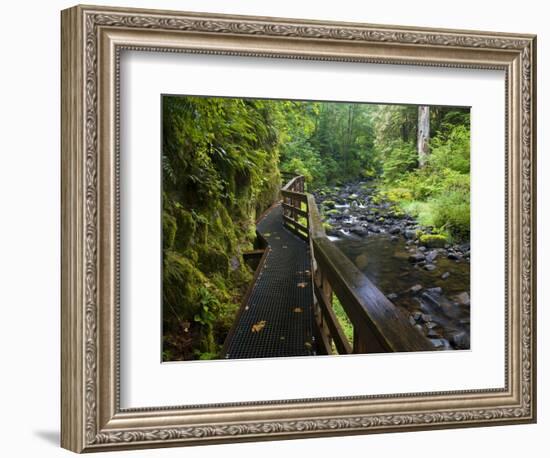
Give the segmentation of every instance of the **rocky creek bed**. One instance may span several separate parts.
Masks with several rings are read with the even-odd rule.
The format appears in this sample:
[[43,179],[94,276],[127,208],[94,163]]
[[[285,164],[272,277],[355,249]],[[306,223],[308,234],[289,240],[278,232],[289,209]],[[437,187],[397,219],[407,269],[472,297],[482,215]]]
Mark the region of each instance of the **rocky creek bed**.
[[438,350],[470,349],[470,243],[449,244],[431,228],[422,226],[410,215],[404,213],[392,203],[380,197],[375,182],[361,182],[323,189],[313,193],[326,223],[326,233],[333,241],[355,264],[393,303],[408,312],[410,324],[428,337]]

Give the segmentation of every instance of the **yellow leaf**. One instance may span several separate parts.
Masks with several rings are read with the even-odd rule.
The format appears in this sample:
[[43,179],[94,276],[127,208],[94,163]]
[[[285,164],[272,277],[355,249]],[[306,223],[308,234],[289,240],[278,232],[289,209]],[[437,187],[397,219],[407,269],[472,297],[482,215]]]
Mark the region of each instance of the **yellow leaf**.
[[309,342],[305,342],[304,344],[307,349],[311,349],[312,348],[312,344]]
[[302,313],[303,311],[301,307],[297,307],[293,309],[294,313]]
[[303,282],[300,283],[299,284],[298,282],[297,287],[301,288],[305,288],[307,285],[307,283]]
[[266,324],[266,322],[265,320],[261,320],[253,325],[251,330],[252,330],[253,333],[256,333],[262,331]]

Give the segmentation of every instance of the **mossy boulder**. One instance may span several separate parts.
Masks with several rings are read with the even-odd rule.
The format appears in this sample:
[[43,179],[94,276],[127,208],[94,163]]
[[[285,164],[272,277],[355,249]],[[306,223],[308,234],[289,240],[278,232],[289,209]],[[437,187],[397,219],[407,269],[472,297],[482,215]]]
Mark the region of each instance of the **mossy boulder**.
[[324,213],[328,216],[337,216],[341,214],[339,210],[335,209],[332,209],[327,211]]
[[428,248],[443,248],[447,242],[447,238],[443,235],[439,234],[424,234],[419,237],[419,241],[421,245],[425,246]]
[[198,266],[203,273],[208,274],[218,272],[224,275],[227,275],[229,270],[229,259],[227,254],[218,248],[205,245],[206,246],[201,246],[198,252]]
[[197,312],[199,299],[199,295],[198,286],[206,283],[207,279],[204,275],[190,260],[176,252],[168,250],[164,252],[163,275],[163,303],[166,314],[169,311],[174,312],[183,317],[191,317]]
[[323,206],[329,209],[333,209],[334,208],[336,204],[335,201],[331,200],[326,200],[323,202]]

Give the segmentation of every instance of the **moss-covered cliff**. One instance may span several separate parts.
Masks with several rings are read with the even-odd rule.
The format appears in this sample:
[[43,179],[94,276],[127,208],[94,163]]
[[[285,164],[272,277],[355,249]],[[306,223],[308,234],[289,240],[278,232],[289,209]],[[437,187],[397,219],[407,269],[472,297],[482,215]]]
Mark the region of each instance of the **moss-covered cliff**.
[[255,236],[255,221],[257,216],[277,199],[280,180],[278,165],[279,139],[277,121],[269,101],[249,101],[236,99],[164,96],[163,104],[163,361],[216,358],[244,293],[252,276],[250,269],[243,263],[242,252],[251,249]]

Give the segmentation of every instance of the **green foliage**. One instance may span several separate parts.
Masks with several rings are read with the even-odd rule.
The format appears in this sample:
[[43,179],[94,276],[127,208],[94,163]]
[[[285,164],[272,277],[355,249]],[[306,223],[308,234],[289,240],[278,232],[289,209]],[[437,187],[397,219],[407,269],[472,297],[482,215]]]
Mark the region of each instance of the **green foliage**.
[[417,154],[415,149],[411,144],[403,142],[402,140],[397,140],[392,142],[380,149],[385,158],[382,166],[383,172],[383,178],[388,181],[395,181],[402,177],[405,173],[414,169],[417,164]]
[[[408,155],[402,147],[394,148],[389,144],[381,149],[386,159],[383,165],[384,188],[386,197],[396,202],[407,212],[416,216],[422,225],[437,227],[440,232],[457,239],[468,239],[470,228],[470,146],[469,111],[464,109],[438,107],[432,109],[432,138],[430,142],[430,152],[425,167],[419,169],[414,162],[415,149],[411,142]],[[385,144],[380,140],[379,145]]]
[[462,193],[455,191],[437,197],[439,198],[433,201],[433,220],[434,226],[442,228],[460,239],[468,239],[470,232],[470,213],[469,192],[466,196]]
[[285,132],[285,141],[281,151],[281,165],[283,169],[304,175],[309,183],[315,188],[325,185],[368,177],[374,177],[377,173],[379,165],[372,146],[373,138],[372,116],[373,106],[365,104],[318,102],[297,102],[286,113],[287,124]]
[[439,170],[446,169],[455,171],[464,174],[469,174],[470,170],[470,132],[468,126],[459,125],[453,128],[448,127],[449,131],[448,134],[441,134],[432,139],[431,144],[431,153],[428,160],[430,165],[434,168]]
[[242,251],[251,247],[254,235],[254,221],[257,214],[265,209],[276,199],[279,187],[278,159],[281,139],[279,125],[283,118],[277,106],[270,101],[235,99],[167,96],[163,98],[163,138],[162,153],[163,175],[163,213],[162,218],[163,240],[163,357],[171,359],[204,359],[217,355],[237,309],[240,297],[252,277],[242,258]]
[[[209,359],[217,356],[251,276],[242,259],[242,251],[252,248],[256,217],[278,199],[280,180],[279,169],[304,175],[311,190],[366,178],[379,180],[387,198],[394,202],[393,214],[413,213],[423,225],[433,226],[441,237],[469,238],[470,156],[469,109],[430,106],[431,152],[424,167],[419,168],[416,146],[418,106],[348,103],[167,96],[162,99],[162,131],[163,208],[162,217],[163,251],[163,359]],[[339,215],[334,201],[326,200],[322,210],[327,215]],[[386,212],[374,212],[383,220]]]
[[351,344],[353,343],[353,325],[337,296],[333,293],[333,300],[332,307],[336,317],[346,337]]

